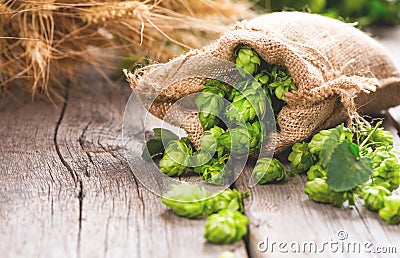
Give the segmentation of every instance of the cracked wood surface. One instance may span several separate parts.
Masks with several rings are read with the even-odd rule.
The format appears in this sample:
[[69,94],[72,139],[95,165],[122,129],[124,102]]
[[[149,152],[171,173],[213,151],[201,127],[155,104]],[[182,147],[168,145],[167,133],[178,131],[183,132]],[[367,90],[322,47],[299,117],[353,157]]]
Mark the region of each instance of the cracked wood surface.
[[130,91],[126,83],[121,87],[112,88],[100,79],[91,78],[87,81],[96,81],[98,85],[76,88],[66,88],[63,100],[55,105],[41,101],[32,102],[29,95],[24,100],[21,93],[14,92],[15,97],[9,96],[1,101],[0,110],[0,257],[176,257],[214,257],[224,251],[230,250],[235,252],[238,257],[247,257],[244,242],[233,245],[222,246],[207,244],[203,238],[205,220],[190,220],[177,217],[162,204],[160,198],[147,191],[134,177],[122,153],[121,129],[123,113]]

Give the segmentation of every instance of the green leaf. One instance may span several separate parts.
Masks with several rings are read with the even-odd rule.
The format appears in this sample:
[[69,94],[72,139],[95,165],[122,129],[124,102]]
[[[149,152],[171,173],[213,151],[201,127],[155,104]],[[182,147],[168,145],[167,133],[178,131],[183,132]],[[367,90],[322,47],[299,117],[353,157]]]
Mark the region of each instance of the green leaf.
[[335,127],[337,128],[332,129],[332,131],[328,138],[325,142],[321,149],[320,156],[321,164],[325,169],[327,165],[330,160],[333,153],[336,147],[340,144],[340,140],[343,129],[344,131],[344,126],[342,123],[342,125]]
[[359,185],[367,181],[373,172],[372,167],[372,163],[369,157],[361,157],[357,155],[359,152],[357,145],[345,139],[342,143],[337,146],[333,152],[327,167],[327,183],[333,190],[338,191],[346,191],[350,190]]
[[163,155],[164,149],[165,149],[164,145],[164,143],[166,147],[170,141],[173,140],[178,140],[179,136],[169,130],[162,128],[155,128],[153,129],[154,133],[154,139],[152,139],[147,142],[142,154],[142,158],[147,161],[149,161],[155,157]]
[[164,147],[162,141],[157,139],[152,139],[147,142],[142,154],[142,158],[147,161],[149,161],[153,158],[163,155],[164,149]]

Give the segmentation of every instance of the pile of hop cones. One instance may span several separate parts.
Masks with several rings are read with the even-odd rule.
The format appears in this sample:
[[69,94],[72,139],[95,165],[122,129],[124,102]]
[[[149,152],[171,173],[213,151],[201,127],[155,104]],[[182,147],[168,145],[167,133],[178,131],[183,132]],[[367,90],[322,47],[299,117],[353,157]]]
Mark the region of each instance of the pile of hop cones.
[[[156,61],[165,61],[189,49],[203,45],[206,41],[215,38],[237,20],[254,16],[247,1],[231,0],[150,0],[126,1],[98,0],[1,0],[0,5],[0,89],[4,90],[7,86],[21,84],[31,90],[32,94],[39,92],[49,94],[60,85],[65,78],[73,78],[76,74],[75,64],[88,64],[99,69],[109,65],[118,66],[114,61],[127,54],[138,60],[146,58]],[[109,58],[99,55],[99,53],[113,53]],[[113,58],[114,62],[106,63]],[[108,52],[102,50],[113,50]]]

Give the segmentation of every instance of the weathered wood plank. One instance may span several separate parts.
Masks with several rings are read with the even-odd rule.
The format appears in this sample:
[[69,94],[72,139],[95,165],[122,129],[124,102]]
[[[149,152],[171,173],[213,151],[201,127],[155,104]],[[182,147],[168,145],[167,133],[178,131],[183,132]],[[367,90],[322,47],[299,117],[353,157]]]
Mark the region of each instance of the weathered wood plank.
[[76,184],[55,151],[54,136],[61,110],[61,105],[55,106],[49,103],[41,102],[32,103],[31,97],[18,94],[16,99],[9,96],[2,100],[0,106],[0,257],[75,257],[77,250],[79,207],[76,189]]
[[99,79],[86,78],[96,84],[89,87],[69,88],[64,103],[57,109],[43,102],[29,103],[15,108],[5,104],[1,106],[1,119],[7,126],[1,126],[0,135],[7,141],[1,143],[0,198],[0,233],[0,249],[1,257],[14,257],[19,253],[21,258],[31,253],[33,257],[124,257],[127,255],[134,257],[215,257],[224,250],[234,251],[238,257],[247,257],[244,242],[235,245],[223,246],[207,244],[203,238],[205,220],[190,220],[178,217],[165,207],[158,196],[153,195],[135,179],[124,157],[121,136],[122,116],[130,91],[127,85],[123,88],[111,88]]

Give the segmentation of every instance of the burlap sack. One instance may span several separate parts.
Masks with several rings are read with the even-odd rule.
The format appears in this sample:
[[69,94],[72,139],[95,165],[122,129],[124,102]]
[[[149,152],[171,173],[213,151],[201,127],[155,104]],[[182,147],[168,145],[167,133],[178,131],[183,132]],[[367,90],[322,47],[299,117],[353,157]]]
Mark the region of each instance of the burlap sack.
[[[234,62],[234,50],[240,44],[246,44],[252,47],[266,62],[285,66],[290,72],[299,90],[285,94],[286,104],[278,115],[277,120],[280,130],[276,138],[276,153],[295,143],[306,139],[318,131],[334,126],[346,120],[357,119],[356,110],[364,114],[374,114],[384,109],[400,104],[400,74],[381,46],[374,40],[351,25],[319,15],[294,12],[281,12],[260,16],[252,20],[239,23],[232,30],[225,33],[215,42],[201,49],[189,51],[186,55],[176,58],[182,62],[201,56],[208,56],[220,58]],[[150,112],[160,118],[180,126],[187,131],[189,137],[197,146],[203,131],[195,111],[177,110],[166,116],[169,107],[178,99],[201,90],[204,78],[189,79],[156,90],[154,84],[146,81],[147,75],[156,67],[150,67],[139,73],[127,77],[139,99],[145,103],[147,95],[157,92],[158,96],[155,101],[147,106]],[[159,73],[159,82],[167,81],[168,73]]]

